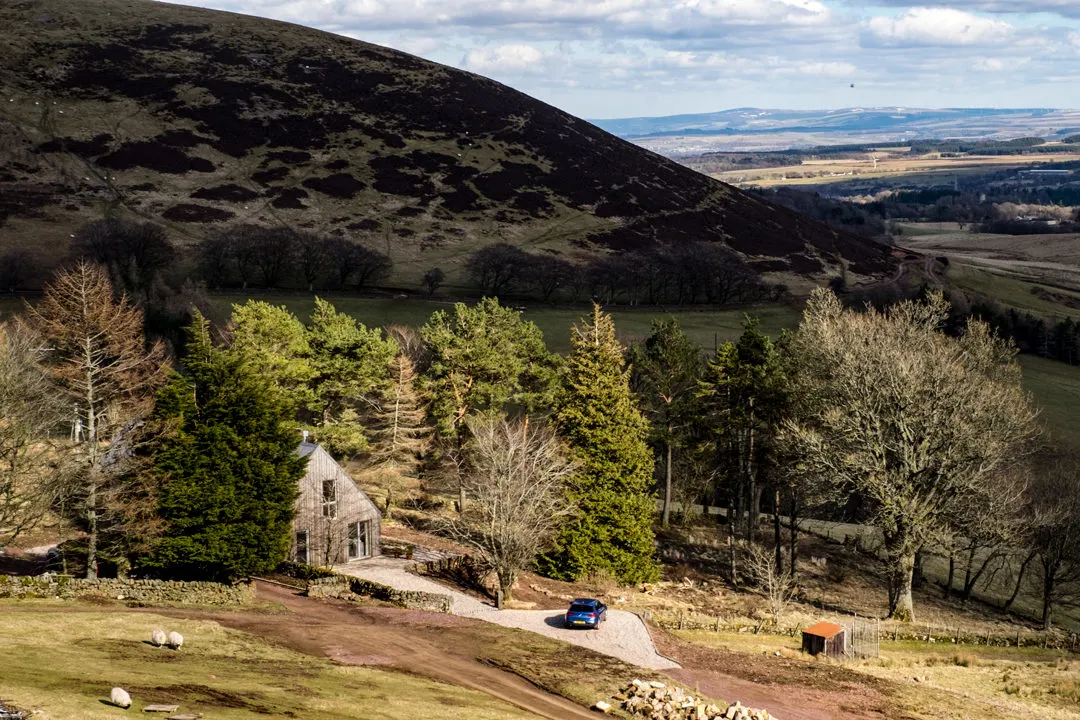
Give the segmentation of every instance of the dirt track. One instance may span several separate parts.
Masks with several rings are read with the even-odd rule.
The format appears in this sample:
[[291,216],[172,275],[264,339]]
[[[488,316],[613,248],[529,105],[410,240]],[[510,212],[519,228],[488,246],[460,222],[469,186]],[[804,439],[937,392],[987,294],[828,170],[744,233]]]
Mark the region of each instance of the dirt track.
[[298,596],[288,589],[258,582],[258,599],[280,603],[290,611],[282,615],[154,609],[161,614],[211,619],[225,626],[253,634],[308,654],[326,657],[344,664],[388,666],[451,684],[481,691],[542,717],[554,720],[595,718],[595,714],[571,702],[542,690],[513,674],[479,662],[470,652],[469,644],[460,642],[462,633],[438,633],[433,626],[437,623],[450,627],[465,627],[474,621],[453,617],[377,608],[358,608],[330,601],[314,600]]

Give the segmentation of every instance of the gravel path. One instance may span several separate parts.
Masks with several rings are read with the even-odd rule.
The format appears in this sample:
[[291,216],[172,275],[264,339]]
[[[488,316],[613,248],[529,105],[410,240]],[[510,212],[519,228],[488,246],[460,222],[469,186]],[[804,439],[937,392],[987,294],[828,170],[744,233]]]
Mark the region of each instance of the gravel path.
[[603,653],[640,667],[655,669],[679,668],[678,664],[658,654],[647,627],[637,615],[626,611],[608,609],[608,618],[598,630],[574,630],[563,627],[563,615],[561,611],[539,610],[498,610],[470,596],[409,572],[405,568],[411,561],[386,557],[379,557],[338,567],[339,571],[399,589],[443,594],[451,596],[453,614],[538,633]]

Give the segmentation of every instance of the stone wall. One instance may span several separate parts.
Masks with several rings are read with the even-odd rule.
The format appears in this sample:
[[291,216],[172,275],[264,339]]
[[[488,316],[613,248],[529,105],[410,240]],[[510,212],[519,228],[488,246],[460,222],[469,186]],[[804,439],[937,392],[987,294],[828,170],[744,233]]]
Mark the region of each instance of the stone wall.
[[102,579],[94,580],[54,574],[46,574],[37,576],[12,576],[0,575],[0,598],[51,598],[74,599],[94,597],[154,604],[242,605],[251,603],[254,598],[254,586],[250,583],[227,584],[208,582],[190,582],[136,579]]
[[348,599],[356,595],[367,596],[390,603],[402,608],[432,612],[451,613],[452,598],[448,595],[415,591],[403,591],[364,579],[339,575],[309,580],[307,588],[308,597]]

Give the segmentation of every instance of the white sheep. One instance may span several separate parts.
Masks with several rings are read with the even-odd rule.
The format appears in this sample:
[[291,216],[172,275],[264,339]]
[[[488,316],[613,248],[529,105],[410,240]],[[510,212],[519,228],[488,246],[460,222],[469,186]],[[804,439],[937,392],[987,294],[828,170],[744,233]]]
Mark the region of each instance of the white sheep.
[[125,709],[131,707],[131,697],[125,690],[119,687],[115,687],[111,689],[110,698],[110,702],[114,705]]
[[173,631],[168,634],[167,643],[170,648],[177,650],[182,647],[184,640],[182,635],[177,632]]
[[165,631],[161,629],[156,629],[152,631],[150,641],[153,646],[160,647],[166,644],[167,638]]

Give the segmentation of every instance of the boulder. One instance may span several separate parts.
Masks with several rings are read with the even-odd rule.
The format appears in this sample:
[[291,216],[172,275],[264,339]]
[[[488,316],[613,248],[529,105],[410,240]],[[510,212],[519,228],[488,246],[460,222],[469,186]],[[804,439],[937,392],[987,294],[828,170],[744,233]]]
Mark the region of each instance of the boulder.
[[179,705],[153,704],[144,707],[144,712],[155,713],[155,712],[166,713],[176,713],[178,709]]
[[115,687],[111,689],[110,698],[110,702],[115,706],[120,707],[125,709],[130,708],[132,703],[130,695],[123,689],[119,687]]
[[593,709],[602,713],[609,713],[612,707],[609,703],[601,700],[596,702],[593,707]]

